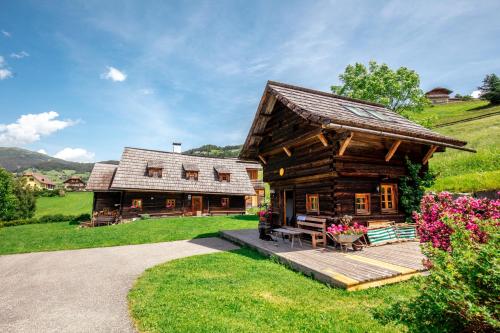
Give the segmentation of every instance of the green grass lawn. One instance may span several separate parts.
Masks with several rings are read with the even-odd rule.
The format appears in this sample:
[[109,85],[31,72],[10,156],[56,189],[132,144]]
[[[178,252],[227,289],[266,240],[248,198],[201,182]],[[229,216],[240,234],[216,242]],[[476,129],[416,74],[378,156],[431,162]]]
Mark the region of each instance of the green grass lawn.
[[425,126],[429,126],[431,127],[436,125],[469,118],[500,111],[500,106],[489,106],[487,101],[479,101],[458,102],[448,103],[450,104],[437,105],[428,107],[422,112],[411,115],[411,119],[417,121]]
[[485,190],[500,189],[500,115],[495,116],[463,123],[457,124],[436,129],[439,133],[457,138],[468,142],[468,146],[477,150],[477,153],[472,153],[450,149],[443,153],[436,153],[430,161],[430,168],[439,175],[437,181],[432,190],[440,191],[445,190],[459,192],[467,192]]
[[38,224],[0,228],[0,254],[7,254],[29,252],[86,248],[149,243],[217,236],[220,230],[257,228],[257,216],[224,216],[222,217],[185,217],[142,220],[124,224],[92,228],[83,228],[67,223],[60,223]]
[[64,197],[37,197],[35,217],[40,217],[46,215],[58,214],[71,215],[77,215],[85,213],[91,213],[92,208],[93,192],[67,192]]
[[356,292],[347,292],[341,289],[331,288],[263,257],[250,249],[241,249],[236,251],[191,257],[168,262],[147,270],[136,282],[128,296],[130,312],[140,332],[398,332],[405,331],[405,327],[379,324],[372,316],[372,309],[388,306],[396,301],[408,298],[417,293],[412,281]]

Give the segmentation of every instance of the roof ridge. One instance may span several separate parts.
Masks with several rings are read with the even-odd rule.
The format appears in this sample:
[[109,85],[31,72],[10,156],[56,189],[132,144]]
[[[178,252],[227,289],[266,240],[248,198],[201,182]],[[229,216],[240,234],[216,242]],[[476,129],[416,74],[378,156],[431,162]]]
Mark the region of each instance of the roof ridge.
[[310,93],[324,96],[334,98],[355,102],[368,105],[380,107],[388,109],[385,105],[379,103],[348,97],[335,94],[319,90],[311,89],[285,83],[278,82],[276,81],[268,80],[267,85],[274,85],[301,91]]

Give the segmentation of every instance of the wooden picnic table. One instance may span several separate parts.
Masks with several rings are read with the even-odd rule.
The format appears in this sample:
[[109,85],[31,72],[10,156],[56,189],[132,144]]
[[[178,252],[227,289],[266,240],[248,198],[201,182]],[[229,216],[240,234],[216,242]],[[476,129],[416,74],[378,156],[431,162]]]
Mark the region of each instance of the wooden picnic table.
[[278,228],[274,229],[270,232],[281,234],[283,241],[286,234],[289,238],[291,243],[291,248],[293,248],[294,243],[294,239],[297,238],[301,247],[302,247],[302,243],[300,237],[300,235],[304,232],[296,230],[292,230],[285,228]]

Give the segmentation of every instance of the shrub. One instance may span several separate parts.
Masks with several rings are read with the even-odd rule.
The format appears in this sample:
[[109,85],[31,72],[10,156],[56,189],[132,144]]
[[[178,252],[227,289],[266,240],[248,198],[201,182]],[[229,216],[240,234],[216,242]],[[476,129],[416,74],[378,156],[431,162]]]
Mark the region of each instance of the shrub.
[[417,228],[421,242],[430,242],[434,247],[449,251],[450,249],[450,236],[454,228],[444,221],[445,218],[451,219],[455,225],[463,225],[472,232],[473,237],[480,242],[484,242],[486,235],[478,227],[478,221],[490,219],[495,220],[500,219],[500,200],[492,200],[485,198],[478,199],[466,196],[454,200],[449,192],[443,192],[438,195],[429,194],[423,197],[420,209],[422,213],[414,213],[414,219],[417,224]]
[[55,223],[64,222],[69,222],[73,224],[79,224],[80,222],[87,221],[91,219],[91,215],[87,213],[77,215],[64,215],[62,214],[46,215],[39,218],[23,219],[14,220],[2,222],[0,222],[0,227],[19,226],[17,225],[35,224]]
[[399,186],[399,189],[401,193],[400,204],[406,216],[407,220],[411,219],[413,213],[420,211],[420,203],[425,191],[425,189],[433,185],[436,177],[431,173],[422,171],[422,165],[418,163],[414,163],[406,156],[406,167],[408,171],[408,175],[401,178]]
[[376,317],[384,323],[392,321],[406,324],[411,332],[495,332],[500,330],[500,263],[498,253],[500,246],[500,237],[498,220],[480,220],[476,222],[477,229],[486,236],[483,241],[479,241],[476,236],[477,231],[469,229],[465,223],[457,223],[457,219],[452,216],[445,216],[440,221],[454,232],[449,235],[450,250],[445,251],[440,247],[435,247],[431,241],[423,245],[423,252],[431,260],[430,275],[425,278],[420,278],[417,289],[421,292],[416,298],[405,302],[399,302],[388,308],[376,311]]

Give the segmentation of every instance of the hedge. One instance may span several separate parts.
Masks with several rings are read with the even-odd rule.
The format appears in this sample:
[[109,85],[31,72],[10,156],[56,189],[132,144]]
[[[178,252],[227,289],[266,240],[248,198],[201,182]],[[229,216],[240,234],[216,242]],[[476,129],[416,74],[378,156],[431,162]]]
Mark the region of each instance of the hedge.
[[85,213],[78,215],[66,215],[62,214],[46,215],[39,218],[23,219],[19,220],[5,221],[0,221],[0,227],[6,227],[31,224],[36,224],[55,223],[62,222],[79,223],[83,221],[87,221],[91,219],[91,214]]

